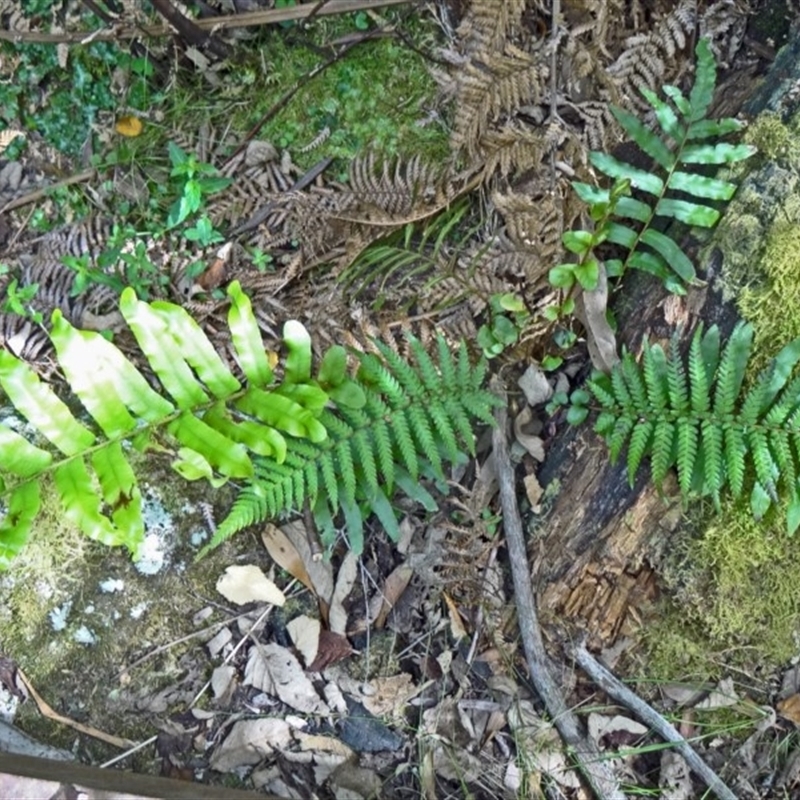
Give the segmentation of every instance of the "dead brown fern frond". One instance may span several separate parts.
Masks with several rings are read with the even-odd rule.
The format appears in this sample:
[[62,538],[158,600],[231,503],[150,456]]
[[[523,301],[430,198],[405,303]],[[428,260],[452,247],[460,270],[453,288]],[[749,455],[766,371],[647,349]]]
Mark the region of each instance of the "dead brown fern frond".
[[510,122],[499,128],[488,130],[481,140],[481,145],[484,162],[484,171],[487,176],[497,173],[502,177],[506,177],[513,173],[519,173],[539,166],[546,149],[544,138],[541,132],[521,123]]
[[480,60],[471,60],[463,69],[458,78],[457,106],[451,143],[455,151],[463,151],[472,157],[480,155],[482,150],[482,139],[491,124],[499,120],[502,115],[515,111],[522,105],[539,102],[547,71],[534,56],[508,43],[502,53],[480,53]]
[[482,54],[502,51],[514,28],[518,27],[526,5],[525,0],[473,0],[469,10],[458,30],[459,37],[468,43],[468,50]]
[[677,55],[686,51],[687,57],[683,60],[686,65],[691,61],[689,47],[697,25],[697,0],[683,0],[671,11],[659,20],[650,32],[637,34],[628,38],[624,44],[624,48],[616,61],[608,66],[607,71],[626,104],[633,108],[648,109],[647,104],[639,92],[643,88],[655,91],[660,87],[668,70],[673,73]]

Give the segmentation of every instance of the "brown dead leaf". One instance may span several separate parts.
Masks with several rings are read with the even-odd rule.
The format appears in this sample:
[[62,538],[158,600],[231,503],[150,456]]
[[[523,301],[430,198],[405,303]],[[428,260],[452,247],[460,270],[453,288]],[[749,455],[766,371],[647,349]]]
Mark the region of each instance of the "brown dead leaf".
[[215,258],[204,272],[197,277],[197,283],[204,291],[210,291],[219,287],[228,280],[228,266],[233,246],[232,242],[226,242],[218,251]]
[[800,694],[796,693],[779,702],[777,706],[777,710],[784,718],[788,719],[796,725],[800,725]]
[[421,691],[421,687],[415,685],[412,676],[407,673],[401,673],[390,677],[373,679],[365,688],[361,696],[361,702],[370,713],[378,717],[384,717],[391,716],[395,719],[401,719],[406,712],[408,702]]
[[608,286],[605,268],[601,261],[597,288],[589,292],[581,290],[576,295],[575,313],[583,325],[586,331],[587,346],[593,366],[607,374],[618,361],[616,337],[607,320]]
[[524,477],[523,482],[528,500],[534,513],[538,513],[539,507],[539,502],[543,494],[543,490],[536,475],[532,473]]
[[377,630],[382,629],[390,612],[406,589],[413,574],[413,569],[407,563],[403,563],[394,569],[385,580],[383,588],[376,603],[380,602],[374,624]]
[[225,572],[219,579],[216,586],[217,591],[229,601],[238,605],[244,605],[251,602],[265,602],[280,606],[284,605],[286,598],[282,591],[270,580],[266,576],[260,568],[254,565],[234,565],[227,567]]
[[308,667],[308,672],[320,672],[329,666],[357,652],[352,647],[346,637],[333,631],[321,630],[319,636],[317,652],[315,659]]
[[536,429],[541,430],[540,425],[540,421],[535,418],[533,412],[529,406],[525,406],[514,419],[513,428],[516,441],[519,442],[532,457],[539,462],[544,461],[545,455],[543,439],[535,432]]
[[276,749],[280,750],[288,746],[292,739],[290,726],[284,720],[274,717],[263,717],[256,719],[239,721],[234,724],[225,739],[212,755],[210,761],[211,768],[220,772],[229,772],[239,767],[257,764]]
[[261,534],[262,541],[272,560],[293,577],[304,585],[311,591],[316,594],[316,589],[306,568],[302,557],[292,542],[281,529],[269,522],[264,527]]
[[[333,569],[330,561],[318,560],[314,559],[309,546],[307,531],[302,521],[297,520],[284,525],[279,529],[271,525],[265,526],[262,536],[262,540],[273,559],[309,588],[318,598],[321,619],[326,626],[329,621],[329,608],[334,589]],[[305,580],[300,577],[301,569],[305,571]],[[287,563],[297,570],[297,574],[289,569]],[[282,555],[285,548],[286,556]],[[292,556],[293,551],[297,556]]]
[[468,636],[467,631],[460,614],[456,605],[447,592],[443,592],[442,595],[448,610],[448,614],[450,621],[450,627],[453,638],[457,641]]

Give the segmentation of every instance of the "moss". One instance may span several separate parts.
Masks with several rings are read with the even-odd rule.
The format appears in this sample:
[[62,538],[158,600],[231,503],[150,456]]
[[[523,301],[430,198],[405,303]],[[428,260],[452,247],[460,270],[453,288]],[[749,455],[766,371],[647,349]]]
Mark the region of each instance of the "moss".
[[759,265],[762,278],[757,285],[743,287],[736,302],[743,317],[752,323],[755,329],[756,351],[763,353],[762,363],[781,346],[800,335],[800,283],[797,279],[797,255],[800,250],[800,224],[779,219],[767,234],[766,247]]
[[761,114],[748,128],[744,136],[744,140],[758,148],[760,158],[770,161],[781,161],[796,164],[800,155],[800,147],[797,142],[796,131],[784,123],[779,115],[773,112],[768,111]]
[[729,664],[743,669],[775,668],[784,663],[797,651],[800,611],[800,550],[795,539],[787,537],[780,514],[773,515],[769,520],[755,521],[748,507],[741,505],[725,509],[721,515],[712,517],[700,536],[686,542],[682,555],[678,550],[665,570],[665,579],[674,593],[660,608],[658,618],[644,634],[648,652],[647,673],[650,678],[669,679],[680,677],[706,678],[718,675]]

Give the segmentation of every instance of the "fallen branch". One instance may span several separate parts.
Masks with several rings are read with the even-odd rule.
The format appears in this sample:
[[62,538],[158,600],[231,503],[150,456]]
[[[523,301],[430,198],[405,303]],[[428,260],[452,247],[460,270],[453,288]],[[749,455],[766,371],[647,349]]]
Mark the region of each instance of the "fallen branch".
[[[497,472],[505,538],[511,569],[520,633],[532,683],[561,737],[571,750],[579,768],[599,800],[625,800],[624,795],[599,749],[583,735],[576,717],[569,708],[549,669],[536,610],[521,519],[518,508],[513,468],[511,464],[506,437],[507,412],[504,405],[496,414],[497,426],[493,435],[493,449]],[[493,389],[503,397],[506,393],[496,385]]]
[[46,197],[56,189],[88,181],[96,176],[96,171],[93,167],[44,187],[27,193],[21,196],[7,202],[0,210],[0,214],[37,201]]
[[721,800],[736,800],[736,796],[706,763],[696,753],[681,734],[665,719],[624,685],[589,653],[584,642],[572,648],[571,654],[577,665],[581,667],[600,689],[613,699],[622,704],[666,741],[674,744],[677,751],[696,774]]
[[[409,3],[414,4],[417,0],[329,0],[325,4],[312,6],[307,4],[283,8],[205,18],[191,21],[196,28],[206,31],[267,25],[319,16],[342,14]],[[172,36],[172,27],[161,25],[148,25],[140,26],[122,25],[94,31],[78,31],[59,33],[47,33],[35,31],[0,30],[0,39],[17,43],[80,43],[86,41],[116,41],[138,38],[142,36],[157,37]]]

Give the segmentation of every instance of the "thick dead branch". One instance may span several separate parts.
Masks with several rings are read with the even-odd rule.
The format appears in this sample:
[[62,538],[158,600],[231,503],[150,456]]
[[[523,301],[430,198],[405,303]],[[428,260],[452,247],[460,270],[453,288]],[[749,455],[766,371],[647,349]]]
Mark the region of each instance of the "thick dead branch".
[[[82,31],[59,33],[47,33],[36,31],[0,30],[0,39],[17,43],[29,42],[46,43],[79,43],[86,40],[97,41],[115,41],[126,40],[143,36],[160,37],[172,35],[172,31],[169,27],[161,25],[146,25],[141,27],[125,26],[99,31]],[[316,8],[306,4],[278,9],[212,17],[191,21],[195,27],[205,31],[260,26],[301,19],[311,16]],[[405,4],[414,4],[416,0],[330,0],[325,4],[317,9],[313,16],[333,15]]]
[[602,691],[627,708],[644,723],[654,730],[664,740],[674,744],[677,751],[701,780],[722,800],[736,800],[736,796],[697,754],[683,737],[671,724],[624,685],[589,653],[584,642],[572,649],[571,654],[577,665],[583,669]]
[[[537,691],[563,740],[571,749],[578,766],[599,799],[624,800],[624,796],[606,761],[595,745],[583,735],[576,717],[569,708],[549,668],[539,625],[531,582],[522,523],[517,504],[516,487],[506,439],[507,413],[504,406],[496,415],[497,425],[493,435],[493,448],[497,471],[504,529],[513,581],[520,632],[532,683]],[[498,393],[504,396],[502,389]]]

